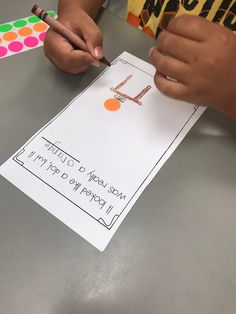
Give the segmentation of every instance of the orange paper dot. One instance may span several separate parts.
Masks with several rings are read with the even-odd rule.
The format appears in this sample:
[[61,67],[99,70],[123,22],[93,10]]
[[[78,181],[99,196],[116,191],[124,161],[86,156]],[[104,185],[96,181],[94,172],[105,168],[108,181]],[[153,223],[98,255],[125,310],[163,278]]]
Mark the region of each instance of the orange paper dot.
[[110,111],[115,111],[119,110],[121,105],[120,101],[114,98],[109,98],[111,99],[107,99],[104,103],[105,108]]
[[46,30],[47,30],[48,27],[45,23],[41,22],[36,24],[33,26],[34,31],[38,32],[42,32]]
[[0,37],[0,42],[1,44],[2,40]]
[[23,37],[31,35],[33,31],[32,30],[32,29],[28,27],[24,27],[20,29],[19,30],[18,32],[20,36],[25,36]]
[[16,39],[17,38],[17,34],[14,32],[8,32],[3,35],[3,39],[7,41],[12,41]]

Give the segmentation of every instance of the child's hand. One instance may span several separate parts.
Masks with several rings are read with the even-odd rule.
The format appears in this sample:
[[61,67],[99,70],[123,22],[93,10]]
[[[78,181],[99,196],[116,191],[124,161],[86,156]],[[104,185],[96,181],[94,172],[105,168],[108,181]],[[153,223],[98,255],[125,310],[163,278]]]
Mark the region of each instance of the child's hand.
[[[157,47],[151,50],[151,55],[152,61],[157,71],[155,77],[155,83],[158,89],[164,94],[170,97],[201,105],[211,106],[236,120],[236,37],[232,31],[198,16],[184,15],[174,19],[169,23],[168,30],[160,33],[157,42]],[[170,81],[167,77],[174,79]]]
[[85,71],[89,65],[93,65],[98,67],[100,64],[99,59],[103,58],[103,37],[101,32],[91,17],[85,13],[82,9],[77,6],[73,10],[69,9],[59,13],[58,21],[59,21],[83,39],[86,43],[90,53],[87,53],[80,50],[75,50],[69,42],[51,29],[48,30],[45,40],[44,47],[45,54],[50,60],[53,63],[61,70],[71,73],[79,73]]

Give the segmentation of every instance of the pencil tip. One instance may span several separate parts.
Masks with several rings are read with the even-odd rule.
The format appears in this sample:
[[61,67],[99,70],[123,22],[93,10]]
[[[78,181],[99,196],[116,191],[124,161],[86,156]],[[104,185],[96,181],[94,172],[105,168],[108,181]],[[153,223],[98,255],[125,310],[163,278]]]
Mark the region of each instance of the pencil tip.
[[106,66],[111,66],[111,63],[104,57],[99,61],[102,62],[104,64],[108,65]]

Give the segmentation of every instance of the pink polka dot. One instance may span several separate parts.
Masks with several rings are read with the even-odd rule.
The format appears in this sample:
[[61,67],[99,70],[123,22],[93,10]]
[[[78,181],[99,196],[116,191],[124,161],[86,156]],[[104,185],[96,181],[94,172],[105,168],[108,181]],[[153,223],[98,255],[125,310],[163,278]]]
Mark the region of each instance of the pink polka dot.
[[8,49],[13,52],[18,52],[22,50],[23,48],[23,44],[19,41],[15,41],[11,42],[8,46]]
[[7,48],[6,48],[2,46],[0,46],[0,57],[4,57],[7,53],[8,52]]
[[25,46],[32,48],[37,46],[39,41],[38,40],[37,38],[33,36],[28,36],[30,37],[27,37],[24,41]]
[[44,42],[45,36],[46,36],[46,32],[41,32],[43,33],[40,33],[39,37],[40,41]]

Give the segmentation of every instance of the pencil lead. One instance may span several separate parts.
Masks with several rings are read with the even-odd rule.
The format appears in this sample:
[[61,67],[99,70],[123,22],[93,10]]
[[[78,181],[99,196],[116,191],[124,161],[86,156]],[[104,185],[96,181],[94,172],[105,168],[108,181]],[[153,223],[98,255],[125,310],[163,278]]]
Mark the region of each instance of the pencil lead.
[[111,63],[104,57],[99,61],[102,63],[108,65],[106,66],[111,66]]

